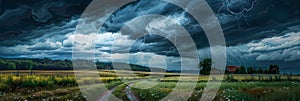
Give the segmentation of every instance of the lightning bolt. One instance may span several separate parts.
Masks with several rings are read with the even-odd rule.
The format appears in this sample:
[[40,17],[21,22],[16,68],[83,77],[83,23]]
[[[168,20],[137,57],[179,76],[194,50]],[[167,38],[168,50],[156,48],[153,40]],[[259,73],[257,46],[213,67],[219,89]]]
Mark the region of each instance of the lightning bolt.
[[223,4],[221,6],[218,10],[217,14],[219,15],[223,9],[224,9],[231,14],[231,15],[236,16],[237,22],[238,20],[238,25],[240,25],[239,18],[242,17],[248,25],[249,25],[249,24],[246,18],[247,16],[244,14],[252,10],[255,6],[255,5],[258,1],[259,0],[255,0],[251,2],[251,6],[248,8],[243,8],[241,11],[237,12],[234,11],[229,8],[232,6],[232,0],[224,0],[220,2]]

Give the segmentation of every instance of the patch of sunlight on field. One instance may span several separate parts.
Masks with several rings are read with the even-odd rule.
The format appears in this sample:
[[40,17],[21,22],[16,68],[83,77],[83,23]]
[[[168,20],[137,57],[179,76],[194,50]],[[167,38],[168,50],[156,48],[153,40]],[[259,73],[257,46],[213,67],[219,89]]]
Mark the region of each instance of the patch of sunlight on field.
[[146,80],[140,80],[136,82],[135,83],[132,87],[142,89],[148,89],[153,87],[159,84],[159,82],[152,81]]
[[[194,76],[189,75],[185,76],[180,76],[180,77],[178,76],[166,77],[159,79],[163,82],[172,82],[179,81],[179,78],[181,78],[181,81],[186,82],[192,82],[205,81],[205,82],[209,80],[209,76],[203,76],[205,75],[198,76]],[[216,78],[214,78],[212,79],[218,80],[222,80],[221,76],[221,74],[219,78],[217,74]]]

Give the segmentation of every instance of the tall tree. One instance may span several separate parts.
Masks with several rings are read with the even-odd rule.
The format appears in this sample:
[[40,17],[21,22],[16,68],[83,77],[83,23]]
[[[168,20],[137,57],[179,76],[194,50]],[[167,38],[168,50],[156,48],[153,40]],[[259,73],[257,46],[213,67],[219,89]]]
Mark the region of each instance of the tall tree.
[[199,68],[201,69],[200,72],[202,75],[209,75],[211,70],[212,60],[209,58],[207,58],[203,60],[199,63]]
[[34,63],[30,60],[27,60],[23,62],[25,66],[25,70],[26,69],[31,71],[31,76],[32,74],[33,70],[32,72]]
[[237,69],[236,73],[239,74],[246,74],[246,68],[243,66],[242,66],[238,68]]
[[269,67],[269,71],[267,71],[271,74],[279,74],[280,73],[279,68],[279,66],[277,65],[270,65]]
[[8,69],[13,70],[17,69],[16,68],[16,64],[13,62],[9,62],[7,63],[8,65]]
[[264,74],[264,72],[262,68],[259,68],[257,71],[258,74]]
[[248,75],[249,74],[253,74],[257,72],[256,71],[253,67],[248,67],[247,70]]
[[2,60],[4,59],[0,59],[0,69],[4,70],[9,68],[6,67],[8,66],[7,65],[6,61]]
[[22,67],[23,66],[20,60],[15,60],[17,61],[14,61],[16,65],[17,75],[18,77],[19,75],[19,71]]

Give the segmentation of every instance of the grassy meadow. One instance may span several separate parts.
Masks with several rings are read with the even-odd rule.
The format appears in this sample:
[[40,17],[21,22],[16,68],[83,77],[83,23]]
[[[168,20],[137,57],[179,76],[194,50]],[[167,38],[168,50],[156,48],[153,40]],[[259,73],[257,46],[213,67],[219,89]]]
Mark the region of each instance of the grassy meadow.
[[[122,71],[120,75],[116,75],[116,71],[108,70],[107,71],[101,70],[97,72],[93,71],[87,73],[95,73],[102,77],[85,77],[78,79],[75,78],[74,72],[70,70],[50,71],[36,71],[32,74],[28,73],[31,71],[19,71],[20,75],[16,75],[14,70],[8,70],[6,71],[0,71],[0,100],[22,100],[20,101],[29,100],[44,100],[55,101],[59,100],[64,101],[72,100],[75,101],[85,101],[86,97],[80,90],[78,86],[79,83],[85,83],[87,88],[94,89],[95,85],[100,84],[104,84],[108,90],[111,90],[112,94],[121,99],[127,101],[131,99],[128,96],[128,90],[139,100],[146,101],[154,101],[162,99],[171,92],[178,82],[180,76],[176,73],[161,73],[139,72],[135,72],[136,76],[129,74],[125,71]],[[243,101],[258,101],[296,101],[300,100],[299,93],[300,95],[300,76],[296,75],[268,74],[234,74],[230,75],[224,75],[221,85],[214,100],[217,101]],[[209,76],[198,76],[190,74],[182,75],[183,81],[183,87],[189,87],[191,82],[197,82],[195,89],[189,99],[190,101],[200,100],[201,97],[208,80]],[[149,85],[156,85],[147,89],[133,88],[136,86],[146,86]],[[141,82],[141,79],[149,81],[147,84]],[[213,77],[212,81],[221,81],[218,79]],[[155,76],[158,76],[165,75],[162,79]],[[185,95],[184,91],[177,95]],[[130,84],[134,86],[128,89],[127,88]],[[156,74],[153,76],[148,76],[151,74]]]

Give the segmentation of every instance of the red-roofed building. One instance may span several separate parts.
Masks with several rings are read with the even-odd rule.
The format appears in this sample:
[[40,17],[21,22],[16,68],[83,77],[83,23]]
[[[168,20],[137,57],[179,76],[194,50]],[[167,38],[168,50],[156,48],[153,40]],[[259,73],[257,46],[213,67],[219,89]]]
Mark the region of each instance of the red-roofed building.
[[239,68],[239,66],[226,66],[226,71],[229,73],[234,73],[238,70],[236,69]]

